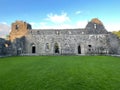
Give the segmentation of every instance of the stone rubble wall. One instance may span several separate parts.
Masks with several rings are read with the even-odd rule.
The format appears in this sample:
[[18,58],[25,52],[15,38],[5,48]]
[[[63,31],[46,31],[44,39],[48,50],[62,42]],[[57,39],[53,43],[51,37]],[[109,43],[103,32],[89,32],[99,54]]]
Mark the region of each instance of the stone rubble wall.
[[[88,22],[88,23],[85,28],[71,29],[32,29],[31,25],[25,22],[21,21],[17,21],[14,23],[12,23],[12,29],[9,36],[9,41],[5,42],[0,41],[0,55],[6,55],[4,54],[11,55],[94,55],[98,54],[102,55],[115,54],[119,54],[120,56],[120,39],[116,36],[111,33],[107,32],[102,22],[96,18],[95,18]],[[5,48],[5,44],[8,44],[7,48],[6,46]]]

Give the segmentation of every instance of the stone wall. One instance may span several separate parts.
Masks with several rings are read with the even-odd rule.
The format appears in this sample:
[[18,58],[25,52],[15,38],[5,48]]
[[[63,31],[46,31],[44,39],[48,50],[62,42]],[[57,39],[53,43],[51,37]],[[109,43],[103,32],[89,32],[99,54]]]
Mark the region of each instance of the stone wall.
[[[29,34],[24,37],[26,37],[25,41],[26,45],[25,43],[26,51],[26,53],[32,53],[32,48],[35,47],[36,49],[36,54],[42,55],[43,54],[49,55],[50,54],[58,54],[56,53],[55,52],[55,45],[57,42],[59,49],[59,54],[87,54],[108,53],[109,51],[108,52],[108,47],[106,38],[108,37],[108,34],[85,34],[84,30],[74,29],[76,30],[69,30],[65,29],[67,30],[42,30],[33,31],[29,31]],[[102,49],[100,48],[103,47]],[[39,31],[39,33],[37,32]]]
[[5,52],[5,40],[1,38],[0,39],[0,55],[3,55]]
[[26,35],[29,29],[30,30],[31,29],[31,25],[25,22],[21,21],[17,21],[14,23],[12,23],[12,28],[10,33],[9,38],[10,41],[14,41],[16,38],[20,38]]
[[13,50],[12,43],[10,41],[0,38],[0,56],[13,55]]
[[118,37],[115,35],[111,33],[109,33],[108,43],[109,43],[110,54],[120,54],[120,41],[119,37]]
[[71,55],[85,54],[83,55],[90,54],[120,54],[120,40],[114,35],[110,33],[108,33],[103,24],[101,21],[95,18],[88,22],[88,23],[85,29],[35,29],[31,29],[31,25],[21,21],[16,21],[16,22],[12,24],[12,30],[10,33],[10,41],[12,41],[12,46],[11,44],[12,50],[14,55],[26,54],[47,55]]

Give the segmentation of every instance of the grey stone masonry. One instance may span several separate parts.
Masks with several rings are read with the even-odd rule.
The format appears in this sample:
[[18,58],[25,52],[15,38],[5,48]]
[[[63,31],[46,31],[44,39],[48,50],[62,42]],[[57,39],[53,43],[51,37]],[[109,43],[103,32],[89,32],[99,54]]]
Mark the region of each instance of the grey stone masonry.
[[[12,49],[11,50],[13,51],[12,54],[21,55],[19,54],[26,55],[85,55],[90,54],[88,55],[101,54],[120,54],[120,40],[114,35],[106,30],[102,22],[96,18],[95,18],[88,22],[88,23],[85,28],[81,29],[82,28],[74,29],[32,29],[31,25],[21,21],[18,21],[13,24],[11,34],[10,32],[11,45]],[[0,50],[2,50],[1,48]],[[17,27],[18,26],[20,27]]]

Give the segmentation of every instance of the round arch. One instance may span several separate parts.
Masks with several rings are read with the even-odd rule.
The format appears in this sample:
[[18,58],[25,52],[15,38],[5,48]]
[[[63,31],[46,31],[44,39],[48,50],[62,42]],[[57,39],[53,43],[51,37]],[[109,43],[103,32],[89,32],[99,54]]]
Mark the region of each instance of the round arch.
[[32,52],[33,54],[36,53],[36,47],[34,43],[30,44],[32,45]]

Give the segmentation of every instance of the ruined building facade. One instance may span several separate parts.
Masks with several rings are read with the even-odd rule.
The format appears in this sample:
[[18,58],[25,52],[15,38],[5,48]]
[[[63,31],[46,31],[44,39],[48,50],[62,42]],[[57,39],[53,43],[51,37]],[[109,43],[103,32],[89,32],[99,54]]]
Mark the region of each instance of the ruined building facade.
[[9,40],[10,40],[12,44],[7,47],[11,46],[12,47],[12,51],[11,53],[15,55],[23,54],[24,55],[61,55],[76,55],[85,54],[83,55],[90,54],[120,54],[120,42],[119,38],[106,30],[102,22],[96,18],[95,18],[88,22],[88,23],[85,28],[81,29],[82,28],[76,29],[32,29],[31,25],[25,22],[21,21],[16,21],[16,22],[12,24],[12,29],[9,36]]

